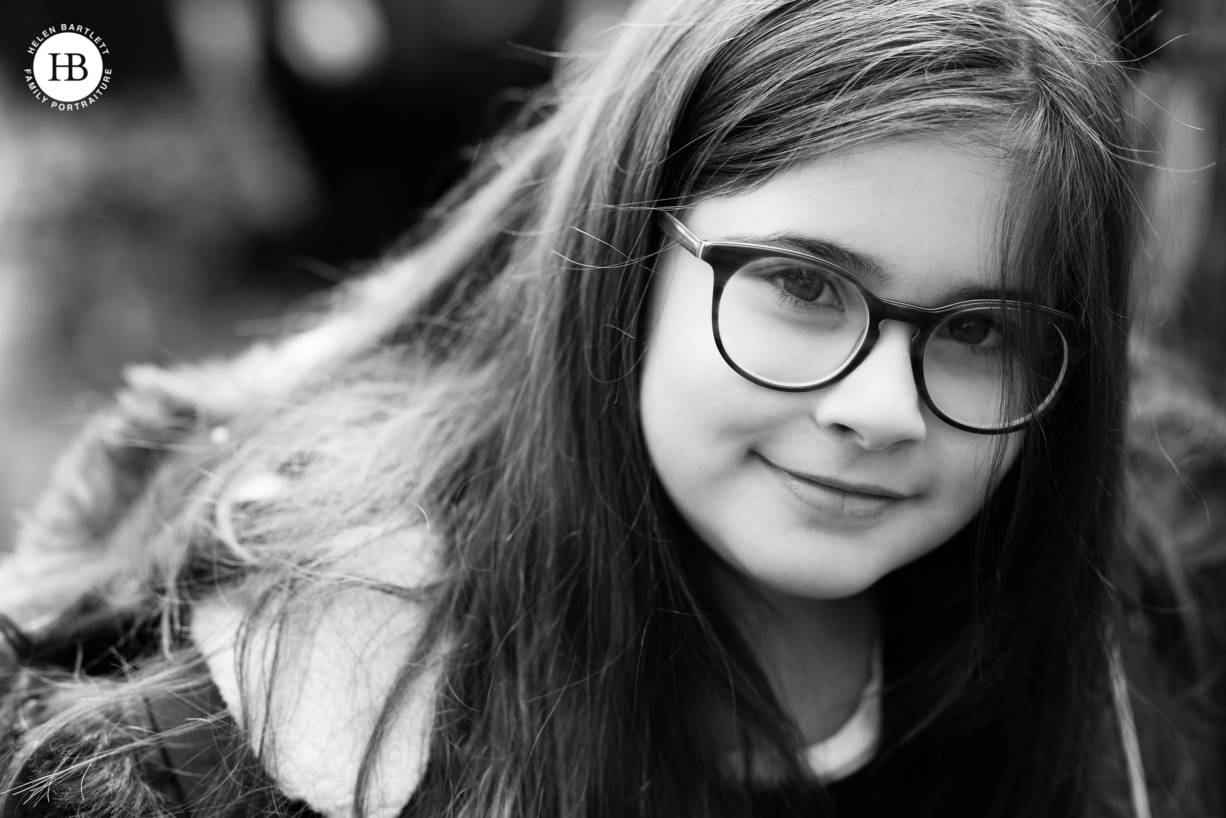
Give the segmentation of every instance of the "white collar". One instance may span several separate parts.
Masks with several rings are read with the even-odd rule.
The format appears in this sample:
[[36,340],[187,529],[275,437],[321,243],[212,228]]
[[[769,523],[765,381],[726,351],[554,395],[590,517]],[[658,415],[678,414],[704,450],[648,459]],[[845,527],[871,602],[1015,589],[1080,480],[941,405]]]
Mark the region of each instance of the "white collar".
[[[823,740],[807,746],[803,751],[805,761],[817,780],[823,783],[831,783],[846,778],[866,766],[875,755],[880,742],[882,715],[881,692],[883,681],[883,674],[880,644],[876,643],[873,648],[870,679],[859,695],[858,705],[850,717],[835,733]],[[780,781],[781,771],[764,755],[753,755],[747,768],[743,761],[744,757],[738,749],[724,753],[722,760],[727,774],[736,776],[745,775],[754,785],[769,786]]]
[[858,706],[851,716],[836,733],[822,741],[808,746],[804,754],[808,765],[820,781],[827,783],[843,779],[863,768],[875,755],[880,742],[882,715],[881,692],[883,680],[882,653],[878,642],[873,651],[871,678],[860,695]]

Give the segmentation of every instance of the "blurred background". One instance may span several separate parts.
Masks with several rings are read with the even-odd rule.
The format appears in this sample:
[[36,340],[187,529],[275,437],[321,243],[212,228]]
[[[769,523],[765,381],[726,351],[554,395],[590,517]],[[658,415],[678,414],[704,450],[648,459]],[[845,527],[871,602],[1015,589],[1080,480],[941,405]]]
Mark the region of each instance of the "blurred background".
[[[168,363],[235,351],[259,336],[277,333],[333,284],[386,250],[465,169],[476,148],[513,116],[534,87],[550,79],[558,51],[582,51],[618,20],[630,0],[115,0],[6,0],[0,8],[0,486],[0,551],[9,544],[20,509],[30,506],[59,451],[89,413],[107,401],[128,361]],[[1191,351],[1209,367],[1216,385],[1226,377],[1226,170],[1216,165],[1226,131],[1226,0],[1123,0],[1123,49],[1137,66],[1136,110],[1151,161],[1145,192],[1149,221],[1138,259],[1139,332]],[[22,82],[30,40],[47,26],[64,22],[89,26],[106,40],[113,80],[99,102],[83,110],[57,113],[35,99]]]

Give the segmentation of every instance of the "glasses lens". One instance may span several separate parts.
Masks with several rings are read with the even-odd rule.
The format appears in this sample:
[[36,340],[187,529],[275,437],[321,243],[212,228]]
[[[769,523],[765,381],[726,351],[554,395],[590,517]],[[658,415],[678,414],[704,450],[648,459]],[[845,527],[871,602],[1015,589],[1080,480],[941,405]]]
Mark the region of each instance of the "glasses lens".
[[868,324],[868,308],[855,285],[837,269],[788,259],[762,258],[743,266],[728,280],[719,302],[718,329],[726,354],[739,368],[774,385],[800,387],[815,384],[833,375],[853,356],[864,337]]
[[958,312],[944,320],[930,335],[923,354],[924,379],[932,404],[953,421],[982,430],[1002,429],[1024,421],[1041,411],[1057,392],[1067,366],[1067,347],[1064,337],[1049,315],[1039,310],[1002,305]]

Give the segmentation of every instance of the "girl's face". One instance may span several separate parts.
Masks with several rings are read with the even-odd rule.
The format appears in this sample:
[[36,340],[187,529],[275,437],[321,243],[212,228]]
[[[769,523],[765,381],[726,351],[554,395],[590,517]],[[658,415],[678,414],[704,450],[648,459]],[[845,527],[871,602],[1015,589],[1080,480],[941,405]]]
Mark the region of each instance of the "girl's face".
[[[913,326],[883,320],[878,343],[859,367],[841,381],[816,391],[792,393],[769,390],[742,378],[727,365],[715,346],[711,327],[712,269],[678,246],[663,257],[653,287],[642,383],[641,423],[654,466],[669,496],[696,533],[729,563],[770,590],[813,598],[838,598],[858,593],[886,574],[945,542],[972,518],[1018,453],[1021,433],[1002,436],[977,435],[955,429],[934,416],[919,397],[908,355]],[[930,307],[959,300],[952,292],[998,287],[996,240],[1007,190],[1006,166],[937,141],[901,141],[881,144],[799,166],[750,191],[703,200],[682,221],[701,238],[795,247],[795,237],[830,243],[873,262],[882,274],[862,279],[880,297]],[[996,471],[992,467],[998,447],[1003,447]]]

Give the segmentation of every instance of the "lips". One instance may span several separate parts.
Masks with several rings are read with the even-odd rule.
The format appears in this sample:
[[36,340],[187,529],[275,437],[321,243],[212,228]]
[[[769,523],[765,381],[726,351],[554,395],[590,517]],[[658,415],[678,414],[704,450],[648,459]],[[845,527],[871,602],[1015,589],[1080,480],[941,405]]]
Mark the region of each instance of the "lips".
[[796,472],[779,466],[763,457],[762,461],[784,488],[802,503],[829,518],[849,523],[869,523],[894,510],[916,495],[879,485],[853,482],[841,479]]

